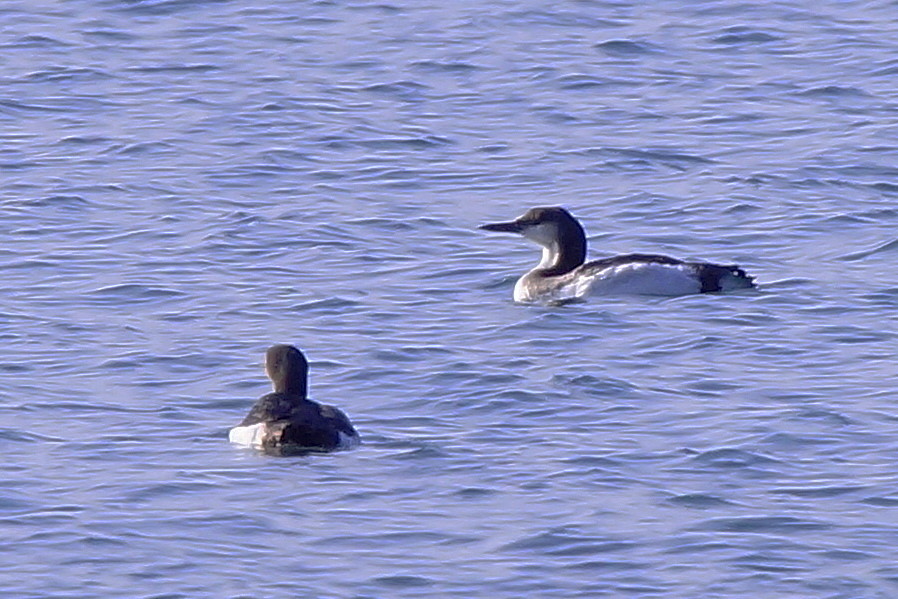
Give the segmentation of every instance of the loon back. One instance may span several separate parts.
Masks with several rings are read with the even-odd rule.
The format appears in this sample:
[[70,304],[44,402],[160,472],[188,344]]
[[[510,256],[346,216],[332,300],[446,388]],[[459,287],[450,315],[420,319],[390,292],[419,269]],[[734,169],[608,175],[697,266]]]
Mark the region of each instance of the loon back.
[[231,442],[261,449],[267,453],[284,454],[314,450],[325,451],[351,448],[358,445],[359,436],[346,415],[336,407],[317,403],[306,398],[275,392],[266,395],[259,399],[241,423],[230,431],[229,438]]

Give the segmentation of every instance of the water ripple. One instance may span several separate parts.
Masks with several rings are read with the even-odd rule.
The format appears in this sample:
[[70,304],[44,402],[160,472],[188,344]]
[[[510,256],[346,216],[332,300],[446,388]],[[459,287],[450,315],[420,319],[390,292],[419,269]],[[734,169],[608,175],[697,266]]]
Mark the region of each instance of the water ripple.
[[[557,6],[508,3],[249,3],[153,0],[5,4],[0,13],[18,28],[4,39],[0,99],[3,306],[0,310],[1,442],[6,453],[0,511],[12,550],[0,555],[0,585],[9,597],[132,596],[135,581],[152,583],[174,596],[606,597],[891,597],[898,575],[895,536],[894,316],[898,295],[892,267],[898,221],[894,82],[898,32],[887,6],[873,3],[688,3],[575,2]],[[515,279],[538,261],[538,251],[524,240],[480,235],[477,225],[547,204],[566,206],[584,221],[594,256],[646,251],[743,265],[760,278],[760,292],[672,298],[598,297],[567,306],[520,306],[510,299]],[[228,445],[226,432],[269,387],[262,366],[265,348],[276,341],[298,343],[310,357],[312,396],[347,411],[365,441],[353,452],[275,457]]]

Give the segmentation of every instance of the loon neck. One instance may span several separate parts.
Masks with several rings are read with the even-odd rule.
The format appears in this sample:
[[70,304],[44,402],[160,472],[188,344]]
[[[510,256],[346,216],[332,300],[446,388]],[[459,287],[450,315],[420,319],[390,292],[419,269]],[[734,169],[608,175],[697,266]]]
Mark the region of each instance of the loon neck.
[[301,396],[304,400],[307,396],[307,383],[305,379],[300,380],[279,380],[273,381],[273,392],[296,396]]
[[536,269],[546,276],[556,276],[565,274],[575,269],[584,263],[586,255],[586,249],[585,236],[574,236],[563,243],[559,239],[543,247],[541,260]]
[[305,398],[307,394],[308,370],[308,363],[302,352],[293,346],[281,344],[270,347],[266,354],[266,372],[272,383],[274,392],[292,395],[297,395]]

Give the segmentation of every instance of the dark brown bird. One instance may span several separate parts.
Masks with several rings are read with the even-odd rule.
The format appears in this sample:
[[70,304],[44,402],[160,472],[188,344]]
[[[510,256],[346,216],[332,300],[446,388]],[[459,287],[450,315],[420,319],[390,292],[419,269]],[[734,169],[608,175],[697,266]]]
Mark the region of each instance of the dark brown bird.
[[239,425],[230,430],[229,440],[234,443],[256,447],[267,452],[280,454],[308,450],[324,451],[355,447],[361,442],[359,436],[346,415],[336,407],[320,404],[307,398],[308,380],[308,363],[302,352],[292,345],[279,344],[268,348],[266,355],[266,372],[273,384],[273,392],[261,397]]

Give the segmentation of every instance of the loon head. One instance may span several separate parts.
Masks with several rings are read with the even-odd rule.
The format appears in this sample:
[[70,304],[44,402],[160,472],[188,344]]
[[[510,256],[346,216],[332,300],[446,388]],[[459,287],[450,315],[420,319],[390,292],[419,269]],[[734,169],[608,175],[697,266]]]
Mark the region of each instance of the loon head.
[[272,382],[274,391],[280,393],[286,393],[298,395],[305,398],[307,394],[308,363],[302,352],[292,345],[278,344],[270,347],[266,354],[266,372]]
[[481,225],[479,228],[488,231],[518,233],[543,247],[542,260],[537,268],[550,272],[546,274],[561,274],[579,266],[586,260],[586,238],[584,230],[578,221],[563,207],[536,207],[530,209],[514,221]]

